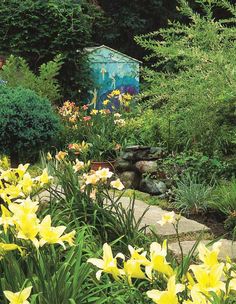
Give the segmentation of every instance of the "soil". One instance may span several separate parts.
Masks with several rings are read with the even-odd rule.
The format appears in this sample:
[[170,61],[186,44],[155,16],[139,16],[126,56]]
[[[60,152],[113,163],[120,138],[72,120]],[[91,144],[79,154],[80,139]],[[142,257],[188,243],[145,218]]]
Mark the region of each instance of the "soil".
[[210,228],[215,237],[217,238],[219,237],[227,239],[231,239],[232,237],[229,232],[224,227],[225,216],[222,215],[217,212],[213,211],[209,211],[206,213],[201,213],[188,215],[184,215],[188,218],[196,221],[205,225]]

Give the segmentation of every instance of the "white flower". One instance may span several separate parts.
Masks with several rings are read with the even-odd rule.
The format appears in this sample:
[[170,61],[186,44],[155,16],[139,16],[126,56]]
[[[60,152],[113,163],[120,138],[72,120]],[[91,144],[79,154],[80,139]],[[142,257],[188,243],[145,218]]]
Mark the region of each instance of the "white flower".
[[176,221],[175,216],[175,215],[174,211],[166,213],[161,217],[163,218],[159,221],[156,222],[162,226],[168,223],[174,223]]
[[113,173],[107,168],[102,168],[104,169],[97,170],[96,173],[95,173],[98,178],[103,180],[107,180],[107,179],[112,177]]
[[74,166],[73,165],[74,172],[77,172],[84,168],[84,162],[82,161],[78,161],[80,160],[76,159],[76,162]]
[[110,185],[114,188],[119,190],[123,190],[125,188],[123,184],[120,180],[121,179],[116,179],[116,180],[111,182]]

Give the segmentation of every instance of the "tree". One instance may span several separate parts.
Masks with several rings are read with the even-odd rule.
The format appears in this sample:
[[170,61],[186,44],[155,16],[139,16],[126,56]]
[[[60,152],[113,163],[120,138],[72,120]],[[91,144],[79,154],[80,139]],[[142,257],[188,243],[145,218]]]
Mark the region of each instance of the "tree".
[[25,0],[21,1],[15,0],[2,0],[0,3],[0,52],[7,55],[11,54],[23,57],[27,61],[34,72],[37,72],[40,65],[53,59],[57,54],[62,54],[64,63],[59,76],[65,98],[78,95],[78,90],[86,90],[88,83],[88,79],[86,67],[83,58],[83,48],[91,44],[92,29],[94,18],[87,12],[96,11],[95,7],[91,4],[89,9],[87,1],[69,0],[52,0],[48,1],[34,0]]
[[[193,9],[187,0],[180,0],[179,11],[187,18],[188,22],[184,24],[177,22],[170,22],[168,27],[153,33],[136,38],[137,42],[148,52],[155,63],[151,69],[146,69],[144,76],[147,84],[144,94],[149,100],[148,106],[159,109],[156,112],[162,138],[172,149],[194,149],[212,155],[218,153],[234,153],[236,146],[236,73],[235,69],[236,55],[236,7],[226,0],[200,0],[196,2],[200,5],[197,12]],[[232,15],[227,19],[215,19],[215,13],[219,9],[226,9],[228,15]]]

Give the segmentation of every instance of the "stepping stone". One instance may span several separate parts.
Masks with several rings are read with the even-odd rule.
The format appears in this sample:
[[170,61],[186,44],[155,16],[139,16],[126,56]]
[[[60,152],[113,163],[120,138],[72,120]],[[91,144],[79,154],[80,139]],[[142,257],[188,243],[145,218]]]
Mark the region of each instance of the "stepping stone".
[[[157,234],[164,237],[169,237],[176,236],[176,233],[174,229],[172,224],[167,224],[162,226],[156,222],[160,221],[163,215],[169,211],[164,210],[157,206],[149,206],[144,202],[140,200],[135,200],[135,205],[134,212],[136,219],[139,219],[142,215],[144,211],[148,208],[148,210],[145,214],[141,222],[141,227],[147,226],[150,232],[150,226],[152,226]],[[195,235],[204,232],[210,232],[210,229],[206,226],[195,221],[188,219],[182,216],[179,223],[179,235],[194,234]],[[129,208],[130,198],[126,197],[122,197],[120,200],[124,208]]]
[[[219,259],[220,260],[225,262],[227,257],[235,261],[236,259],[236,242],[232,242],[231,240],[223,239],[220,240],[222,244],[220,248]],[[194,245],[196,241],[182,241],[181,244],[183,250],[183,254],[186,256],[190,251]],[[168,245],[171,252],[172,251],[177,258],[181,257],[181,252],[178,243],[172,243]],[[200,242],[206,245],[212,242],[213,241],[207,240],[203,240]],[[211,248],[211,245],[209,245],[209,248]],[[197,253],[197,250],[194,252]]]

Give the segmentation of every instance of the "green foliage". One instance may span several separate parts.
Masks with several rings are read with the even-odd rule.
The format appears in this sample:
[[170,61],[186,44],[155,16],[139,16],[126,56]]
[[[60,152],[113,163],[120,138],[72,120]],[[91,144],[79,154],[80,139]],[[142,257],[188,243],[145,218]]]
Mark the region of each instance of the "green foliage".
[[37,94],[30,90],[19,87],[17,88],[9,88],[2,85],[0,88],[0,132],[1,152],[5,153],[11,156],[11,161],[18,163],[19,160],[35,160],[40,150],[47,149],[55,139],[59,130],[59,120],[53,110],[50,103],[47,99],[41,98]]
[[39,68],[39,74],[38,76],[31,71],[26,61],[22,58],[11,55],[8,59],[1,72],[1,79],[7,82],[7,86],[12,87],[16,87],[20,86],[34,91],[40,96],[48,99],[52,102],[58,101],[60,97],[60,87],[57,79],[55,78],[58,76],[60,69],[62,65],[62,57],[59,55],[55,57],[55,59],[45,64],[42,64]]
[[216,188],[215,195],[215,200],[213,206],[216,209],[220,211],[227,216],[233,215],[235,218],[236,208],[236,179],[234,178],[229,182],[221,185]]
[[211,158],[201,153],[196,152],[192,151],[188,151],[190,152],[185,152],[174,154],[169,155],[162,160],[161,159],[160,167],[163,172],[170,178],[173,180],[177,180],[182,174],[186,174],[197,175],[201,181],[207,181],[209,184],[217,180],[223,176],[227,175],[233,172],[228,172],[228,163],[217,158]]
[[[91,44],[92,27],[94,18],[91,12],[95,13],[94,5],[86,3],[88,1],[66,0],[61,1],[57,0],[44,1],[38,0],[27,0],[19,2],[18,0],[4,0],[0,2],[1,21],[0,22],[0,52],[7,55],[11,54],[22,57],[27,61],[35,73],[42,64],[51,60],[59,54],[62,54],[64,63],[61,70],[59,78],[62,85],[63,95],[68,98],[72,98],[79,94],[78,90],[85,90],[88,84],[88,78],[83,56],[83,48]],[[88,15],[88,5],[91,9]]]
[[126,123],[125,127],[120,130],[120,136],[126,139],[127,144],[131,145],[134,144],[140,144],[154,146],[158,144],[160,139],[157,118],[158,114],[150,109],[143,111],[139,108],[138,108],[127,116]]
[[199,181],[197,177],[193,175],[187,174],[180,179],[177,183],[177,186],[174,191],[175,195],[175,207],[185,213],[197,213],[201,211],[206,211],[209,205],[211,198],[212,188],[208,186],[208,185],[204,183]]
[[[179,8],[180,12],[188,18],[189,24],[185,26],[179,22],[170,22],[169,27],[147,35],[135,38],[137,42],[149,52],[148,58],[155,62],[152,69],[145,69],[144,78],[147,84],[143,95],[149,98],[149,106],[159,109],[157,119],[161,137],[170,149],[194,149],[209,155],[213,155],[217,153],[233,153],[235,149],[236,133],[235,123],[236,119],[235,113],[236,101],[236,75],[235,71],[236,49],[235,37],[236,33],[236,14],[235,7],[230,5],[228,1],[197,1],[204,15],[194,12],[187,1],[181,0]],[[231,14],[232,18],[225,20],[214,19],[213,14],[215,7],[223,7]]]

